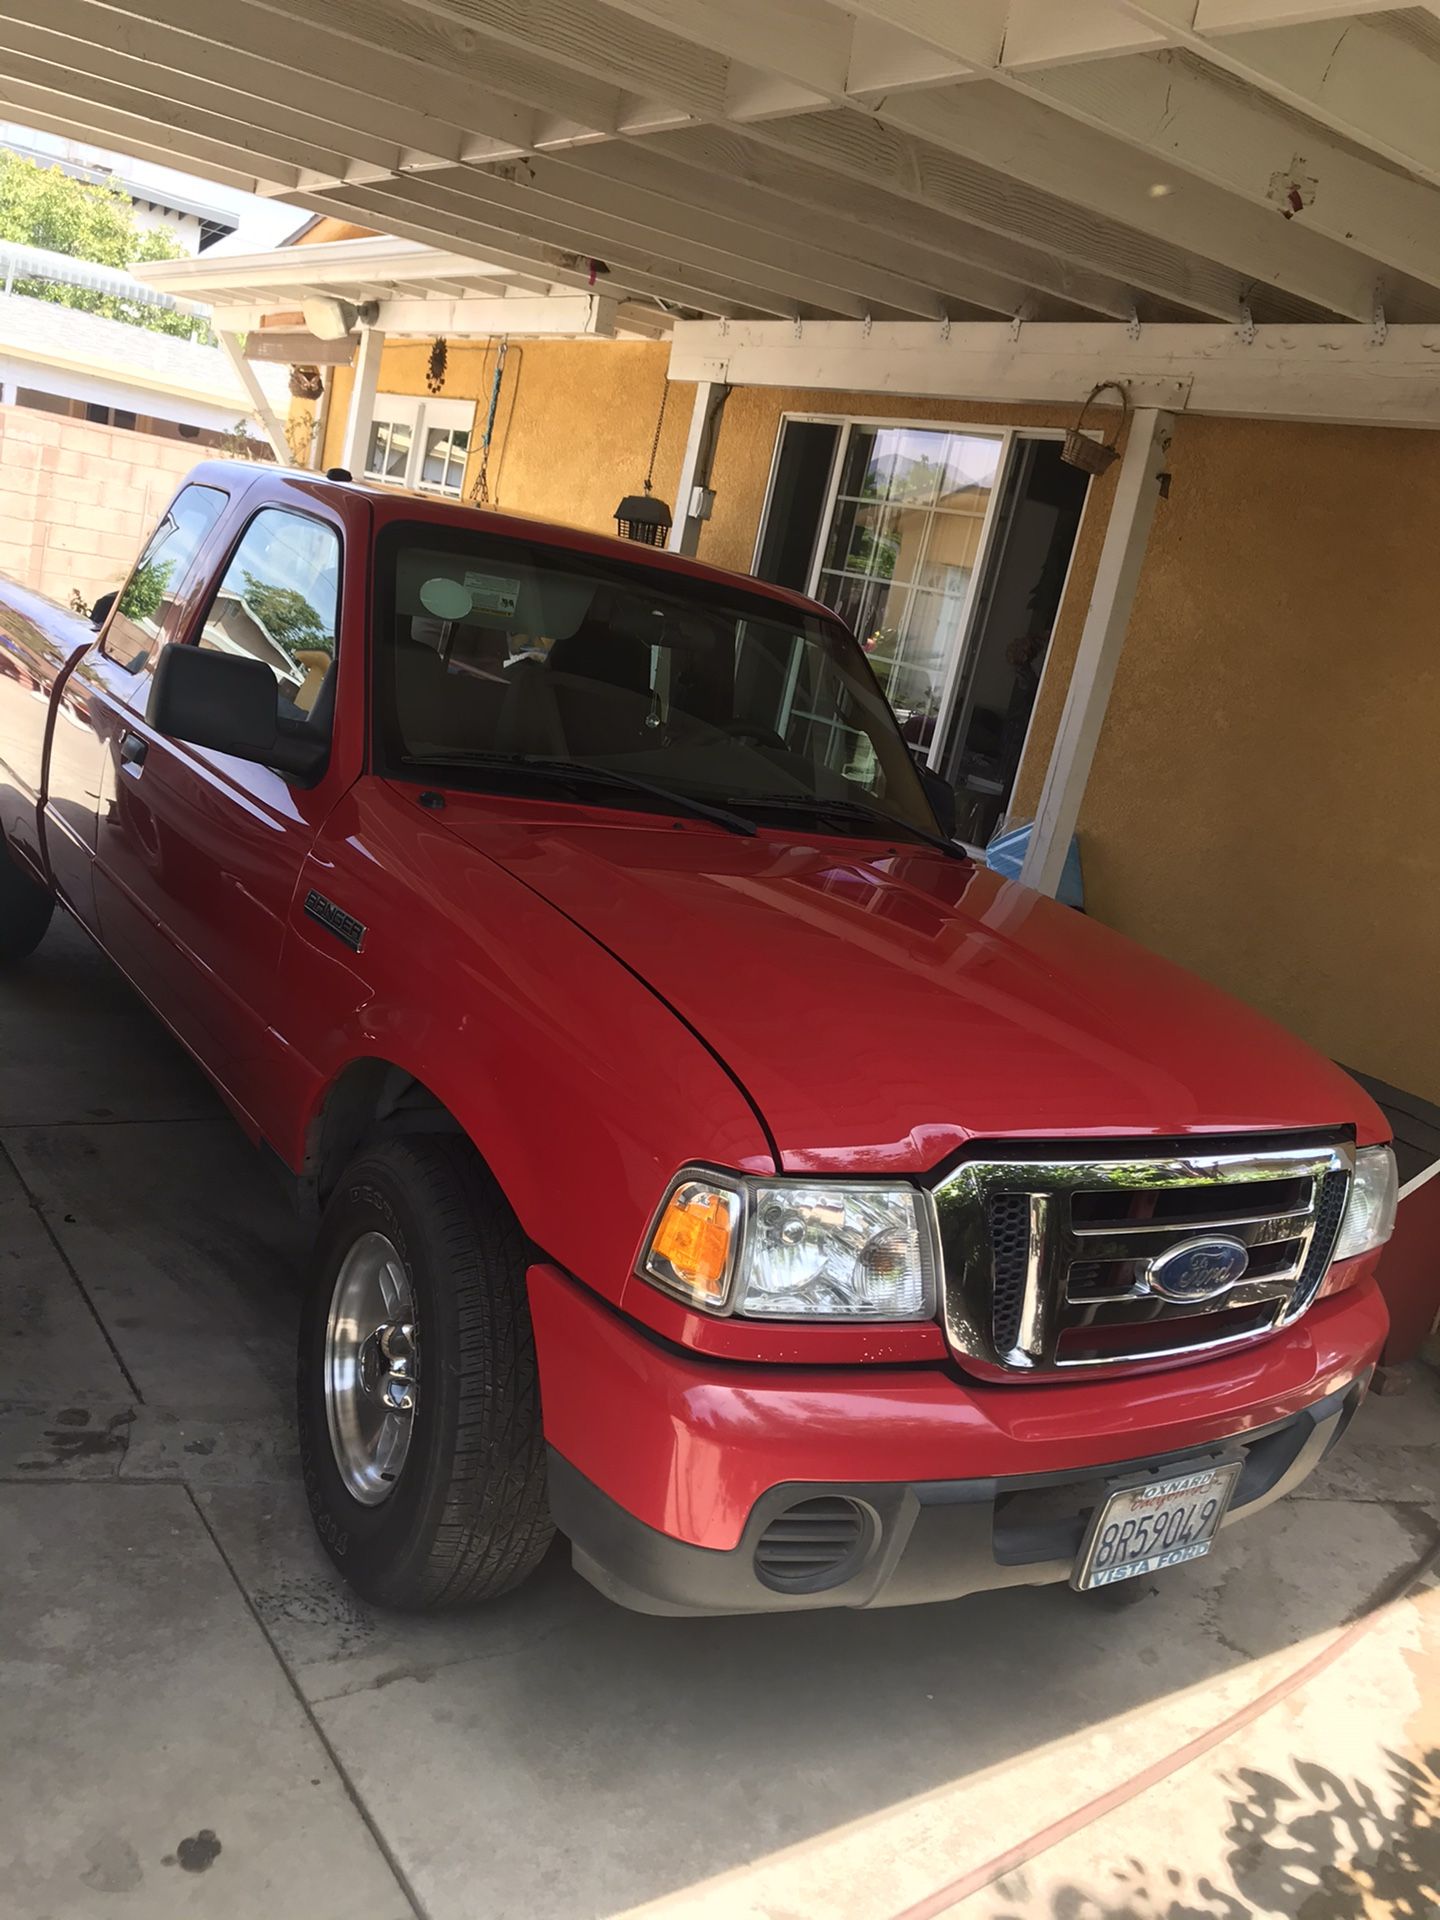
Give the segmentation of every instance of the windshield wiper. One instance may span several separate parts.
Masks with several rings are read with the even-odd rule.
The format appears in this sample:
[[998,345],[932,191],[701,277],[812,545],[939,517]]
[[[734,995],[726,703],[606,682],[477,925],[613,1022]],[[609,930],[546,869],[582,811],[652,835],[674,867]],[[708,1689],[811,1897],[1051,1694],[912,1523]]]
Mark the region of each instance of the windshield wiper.
[[908,834],[956,859],[969,860],[972,856],[959,844],[929,830],[847,797],[832,798],[800,794],[759,794],[743,796],[745,803],[804,813],[817,818],[831,818],[841,821],[861,821],[889,832]]
[[487,767],[550,779],[572,787],[583,781],[606,784],[642,793],[660,801],[674,810],[711,820],[738,834],[753,837],[759,832],[755,823],[723,807],[717,806],[627,772],[577,761],[519,754],[459,750],[443,754],[402,756],[403,765],[423,767]]

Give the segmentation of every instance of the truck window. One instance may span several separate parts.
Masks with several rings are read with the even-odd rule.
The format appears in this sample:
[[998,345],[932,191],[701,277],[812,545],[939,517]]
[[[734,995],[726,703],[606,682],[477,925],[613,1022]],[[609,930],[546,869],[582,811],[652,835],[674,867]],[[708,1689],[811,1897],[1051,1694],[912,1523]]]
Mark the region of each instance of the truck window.
[[226,506],[228,496],[217,488],[189,484],[181,490],[152,535],[120,593],[100,649],[123,670],[137,675],[152,664],[156,648],[198,549]]
[[198,642],[201,647],[260,659],[276,676],[284,713],[327,725],[333,686],[329,686],[336,654],[340,540],[330,524],[288,509],[264,508],[250,521],[211,603]]

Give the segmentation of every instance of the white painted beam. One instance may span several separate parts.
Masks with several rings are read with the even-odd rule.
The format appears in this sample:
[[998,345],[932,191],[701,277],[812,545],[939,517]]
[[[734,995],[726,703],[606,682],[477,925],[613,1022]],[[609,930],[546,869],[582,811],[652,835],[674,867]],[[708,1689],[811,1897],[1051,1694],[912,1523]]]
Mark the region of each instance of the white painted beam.
[[1022,882],[1052,896],[1057,892],[1071,840],[1074,834],[1126,634],[1159,496],[1158,476],[1165,463],[1174,420],[1165,412],[1143,407],[1133,412],[1096,569],[1095,579],[1020,878]]
[[1440,426],[1440,326],[1391,326],[1382,341],[1357,325],[1257,327],[1249,341],[1236,327],[1173,324],[1132,330],[1114,324],[954,323],[948,331],[930,324],[876,322],[869,330],[850,322],[806,322],[801,326],[732,319],[725,328],[702,322],[677,322],[672,336],[671,377],[725,379],[732,384],[884,393],[920,397],[1052,405],[1065,420],[1100,379],[1125,381],[1135,405],[1210,414],[1377,426]]
[[1318,232],[1416,280],[1440,287],[1440,196],[1435,189],[1381,167],[1317,129],[1302,135],[1290,118],[1277,112],[1266,95],[1239,88],[1203,67],[1167,53],[1151,58],[1078,64],[1007,78],[1007,83],[1073,119],[1132,145],[1167,169],[1176,167],[1234,193],[1294,226]]
[[[622,298],[631,295],[657,298],[722,317],[751,301],[734,302],[663,277],[631,262],[608,261],[609,271],[592,279],[571,254],[529,238],[517,220],[513,230],[471,219],[443,205],[438,208],[417,194],[418,182],[393,182],[384,187],[349,187],[331,192],[297,192],[284,196],[290,205],[380,228],[393,235],[441,247],[472,245],[493,263],[522,274],[544,274],[553,286],[589,292],[603,289]],[[789,312],[788,303],[777,301],[766,305]]]
[[[840,111],[748,126],[745,137],[823,168],[1042,249],[1087,270],[1098,271],[1185,308],[1225,319],[1238,314],[1249,284],[1248,277],[1091,214],[1054,195],[858,114]],[[896,101],[909,106],[925,96],[899,94]]]
[[742,197],[752,189],[797,209],[809,232],[845,233],[855,253],[884,265],[887,255],[873,252],[872,234],[944,261],[959,283],[946,291],[1013,315],[1031,288],[1077,307],[1113,318],[1127,318],[1134,306],[1134,290],[1121,281],[1093,273],[1010,236],[981,228],[933,206],[895,197],[881,183],[807,163],[772,133],[774,148],[758,144],[742,130],[690,127],[653,136],[637,149],[607,142],[576,151],[576,161],[613,169],[620,153],[635,151],[668,167],[675,164],[704,178],[714,193],[735,192],[737,209],[750,212]]
[[[683,248],[684,259],[652,247],[652,236],[637,225],[626,234],[619,223],[596,225],[544,219],[504,194],[471,188],[470,181],[496,186],[486,175],[465,176],[466,186],[449,186],[430,176],[354,189],[357,200],[435,220],[438,236],[472,240],[494,259],[489,241],[501,247],[516,241],[546,246],[558,258],[599,258],[607,266],[606,285],[627,287],[716,314],[746,308],[773,315],[792,315],[799,309],[802,283],[779,294],[767,288],[753,270],[741,280],[700,261],[697,248]],[[864,305],[838,297],[814,304],[860,316]]]
[[355,477],[363,473],[374,416],[381,364],[386,338],[382,330],[372,327],[361,332],[341,450],[340,464]]
[[1148,51],[1167,42],[1165,33],[1129,15],[1109,0],[1011,0],[999,65],[1018,70]]
[[[858,299],[861,313],[872,308],[887,308],[922,317],[940,317],[945,309],[937,286],[903,274],[894,263],[882,272],[856,256],[827,247],[813,220],[803,232],[797,222],[777,237],[737,204],[740,194],[718,179],[708,204],[675,193],[673,170],[659,169],[639,145],[628,143],[600,143],[597,148],[581,148],[563,157],[545,155],[491,170],[552,218],[557,209],[582,209],[605,218],[640,224],[668,246],[700,244],[734,276],[779,269],[784,278],[766,284],[803,286],[802,299],[825,306],[836,292]],[[851,234],[835,236],[853,246]]]
[[220,331],[219,336],[221,347],[250,399],[252,407],[278,462],[286,467],[295,464],[283,423],[279,419],[244,352],[243,343],[239,335],[229,331]]
[[1440,71],[1401,39],[1364,20],[1332,20],[1246,33],[1207,34],[1196,27],[1196,0],[1120,0],[1129,13],[1169,33],[1180,44],[1325,126],[1433,182],[1440,183]]
[[1195,0],[1192,23],[1195,31],[1205,34],[1245,31],[1334,20],[1343,20],[1395,10],[1398,0]]
[[1332,313],[1368,322],[1375,303],[1375,267],[1356,252],[1215,186],[1163,165],[1105,134],[1073,122],[1039,102],[989,86],[896,96],[877,109],[886,124],[982,165],[1156,241],[1222,263],[1266,289],[1278,289]]

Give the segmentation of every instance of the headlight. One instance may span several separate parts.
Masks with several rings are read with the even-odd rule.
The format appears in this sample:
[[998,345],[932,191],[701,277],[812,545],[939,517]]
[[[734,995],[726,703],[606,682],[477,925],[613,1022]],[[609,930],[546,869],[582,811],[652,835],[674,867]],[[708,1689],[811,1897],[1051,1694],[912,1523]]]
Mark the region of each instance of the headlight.
[[1332,1257],[1334,1261],[1345,1260],[1378,1248],[1388,1240],[1393,1229],[1398,1193],[1398,1177],[1394,1152],[1389,1146],[1362,1149],[1357,1153],[1354,1174],[1345,1212]]
[[706,1311],[764,1318],[887,1321],[931,1318],[936,1306],[934,1237],[929,1196],[904,1184],[725,1178],[687,1172],[673,1183],[642,1258],[642,1273],[655,1284]]

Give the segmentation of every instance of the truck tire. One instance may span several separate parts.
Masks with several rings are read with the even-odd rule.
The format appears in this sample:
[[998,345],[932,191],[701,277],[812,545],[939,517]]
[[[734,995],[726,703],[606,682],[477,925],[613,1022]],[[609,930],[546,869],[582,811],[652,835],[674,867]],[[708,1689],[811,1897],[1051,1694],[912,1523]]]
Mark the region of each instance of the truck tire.
[[303,1310],[299,1350],[298,1421],[304,1482],[317,1532],[335,1564],[361,1596],[383,1606],[427,1611],[465,1607],[493,1598],[521,1583],[542,1559],[554,1533],[547,1506],[537,1367],[525,1285],[526,1240],[502,1193],[466,1140],[446,1134],[413,1134],[367,1148],[348,1168],[326,1208],[317,1245],[317,1271]]
[[0,967],[23,960],[38,946],[50,923],[55,904],[53,892],[33,880],[0,842]]

